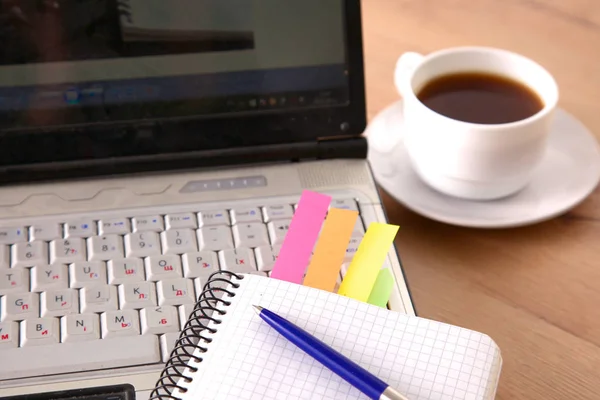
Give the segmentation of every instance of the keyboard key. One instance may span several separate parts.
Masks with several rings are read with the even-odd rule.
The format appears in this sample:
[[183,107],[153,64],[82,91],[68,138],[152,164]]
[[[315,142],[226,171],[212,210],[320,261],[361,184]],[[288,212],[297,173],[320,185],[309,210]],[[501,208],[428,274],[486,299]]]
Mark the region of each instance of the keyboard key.
[[79,311],[79,302],[78,291],[75,289],[62,289],[58,290],[49,290],[41,293],[40,297],[41,309],[41,316],[46,317],[65,316],[63,315],[78,313]]
[[0,350],[11,348],[18,347],[19,343],[19,323],[12,321],[8,321],[0,323]]
[[44,376],[52,374],[82,372],[86,372],[98,369],[106,369],[161,362],[161,356],[158,335],[146,335],[142,336],[114,337],[110,340],[102,340],[67,343],[45,346],[44,351],[44,356],[40,358],[40,349],[35,347],[8,349],[2,351],[2,359],[11,360],[11,362],[0,362],[0,375],[4,379],[12,379],[35,376]]
[[230,225],[230,220],[228,212],[224,210],[216,210],[214,211],[201,212],[197,214],[198,220],[198,225],[201,227],[220,225]]
[[162,361],[167,362],[170,357],[170,355],[174,348],[174,346],[180,335],[180,332],[169,332],[160,336],[160,340],[162,355]]
[[55,289],[64,289],[68,288],[69,281],[68,266],[64,264],[54,264],[50,265],[43,265],[37,266],[31,269],[31,290],[37,292]]
[[344,259],[345,262],[350,262],[353,258],[357,251],[361,241],[362,241],[362,237],[354,236],[353,235],[350,240],[347,247],[346,252]]
[[62,343],[78,342],[99,339],[100,337],[100,332],[99,315],[91,313],[89,314],[73,314],[60,318],[61,340]]
[[120,284],[137,282],[145,280],[145,274],[143,262],[140,258],[128,258],[122,259],[112,260],[108,262],[108,277],[110,285],[116,285]]
[[136,283],[125,283],[118,286],[119,306],[120,309],[138,309],[146,307],[156,306],[157,304],[155,284],[152,282],[138,282]]
[[110,219],[102,220],[99,223],[99,235],[118,234],[123,235],[127,233],[131,232],[130,222],[128,218],[114,218]]
[[160,232],[164,230],[164,222],[162,217],[158,215],[153,215],[155,216],[136,217],[132,219],[134,232],[146,232],[151,231],[156,232]]
[[29,291],[29,271],[24,268],[18,268],[16,269],[6,269],[0,270],[0,296],[8,293],[25,292]]
[[0,244],[11,244],[23,242],[27,242],[27,230],[23,227],[16,227],[10,228],[0,228]]
[[2,321],[18,321],[26,319],[35,318],[39,316],[39,293],[23,292],[25,293],[11,293],[0,297],[0,316],[2,317]]
[[289,229],[292,220],[277,220],[268,223],[267,226],[271,243],[272,245],[278,245],[283,243]]
[[[212,283],[211,282],[211,287],[210,291],[212,297],[223,298],[227,293],[225,290],[230,287],[230,283],[223,281],[217,281]],[[206,283],[204,280],[203,282],[201,277],[194,279],[194,283],[196,291],[199,295],[204,291],[204,287]],[[210,304],[213,306],[217,306],[218,304],[217,302],[208,300],[208,304]]]
[[177,214],[170,214],[165,217],[167,229],[177,229],[188,228],[193,229],[197,228],[197,224],[196,217],[193,213],[179,213]]
[[267,272],[257,271],[251,271],[253,272],[248,272],[248,274],[256,275],[264,277],[268,277],[269,276]]
[[184,277],[191,278],[203,277],[207,278],[212,274],[219,271],[217,253],[210,251],[203,251],[201,252],[187,253],[182,256]]
[[9,268],[10,264],[10,247],[6,245],[0,245],[0,269],[7,268]]
[[97,234],[96,222],[90,219],[81,219],[83,220],[72,221],[65,224],[65,238],[85,238],[93,236]]
[[165,254],[181,254],[198,250],[196,234],[192,229],[173,229],[160,233],[163,252]]
[[87,240],[88,250],[88,260],[102,260],[104,261],[116,258],[123,258],[124,254],[123,247],[123,240],[121,236],[112,234],[111,235],[95,236],[92,237]]
[[72,263],[78,261],[86,261],[86,250],[84,238],[73,237],[75,238],[61,239],[50,242],[50,263]]
[[140,312],[141,328],[143,334],[164,334],[170,332],[179,332],[179,320],[177,307],[167,305],[165,306],[143,308]]
[[167,279],[157,282],[158,301],[159,305],[171,305],[194,304],[196,301],[194,286],[192,279],[179,278],[174,279]]
[[254,255],[252,250],[248,248],[238,248],[234,250],[226,250],[219,252],[220,265],[222,269],[236,273],[240,273],[253,272],[257,271]]
[[231,215],[232,223],[235,224],[250,222],[262,222],[262,216],[260,210],[256,207],[251,207],[249,208],[238,208],[231,211]]
[[42,224],[36,224],[30,227],[29,230],[30,240],[36,240],[49,241],[62,238],[62,229],[60,224],[56,223],[44,223]]
[[352,210],[358,211],[358,207],[356,201],[353,199],[332,199],[330,206],[330,208],[334,208]]
[[12,267],[31,267],[42,264],[48,264],[48,244],[43,241],[32,241],[34,242],[22,243],[17,243],[11,247],[11,251]]
[[54,344],[59,342],[59,320],[56,318],[32,318],[21,322],[21,346],[36,346]]
[[255,249],[255,256],[256,258],[258,271],[267,272],[272,270],[274,266],[280,251],[282,245],[275,245],[273,246],[267,245],[265,246],[261,246]]
[[85,287],[79,291],[81,307],[80,308],[82,313],[98,313],[118,309],[118,302],[117,287],[112,285],[108,285],[98,285]]
[[144,257],[161,254],[161,248],[158,234],[155,232],[137,232],[125,235],[125,245],[126,257]]
[[152,256],[145,259],[146,280],[150,281],[157,281],[162,279],[182,277],[181,258],[176,255],[166,255],[162,256]]
[[254,248],[263,245],[269,244],[268,234],[265,225],[261,222],[257,223],[245,223],[234,225],[232,229],[236,247],[249,247]]
[[101,261],[81,261],[70,265],[69,271],[70,273],[70,288],[82,288],[86,286],[101,284],[105,284],[107,281],[107,272],[105,263]]
[[129,310],[109,311],[101,314],[101,322],[102,338],[113,338],[118,337],[138,335],[140,334],[139,316],[138,310]]
[[289,220],[293,218],[294,212],[292,208],[289,204],[284,204],[282,205],[273,205],[267,206],[263,208],[263,217],[265,222],[269,222],[280,219]]
[[[195,303],[193,304],[185,304],[178,306],[178,310],[180,329],[183,330],[191,315],[194,309]],[[210,310],[205,310],[206,313],[213,312]]]
[[198,229],[198,238],[199,250],[205,250],[216,251],[234,248],[232,234],[230,227],[226,226],[211,226]]

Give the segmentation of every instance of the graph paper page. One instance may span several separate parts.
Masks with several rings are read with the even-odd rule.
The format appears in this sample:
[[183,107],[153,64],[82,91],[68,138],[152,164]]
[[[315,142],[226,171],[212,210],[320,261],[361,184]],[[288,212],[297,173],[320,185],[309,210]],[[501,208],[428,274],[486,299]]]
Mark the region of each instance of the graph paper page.
[[248,275],[242,280],[231,305],[225,308],[227,314],[223,316],[207,352],[200,354],[202,362],[193,364],[198,370],[189,384],[181,383],[189,388],[183,399],[286,399],[366,399],[364,395],[281,336],[256,314],[251,305],[260,305],[277,313],[306,330],[368,370],[412,400],[490,399],[494,397],[501,363],[499,349],[487,335],[445,324],[409,316],[320,290],[270,278]]

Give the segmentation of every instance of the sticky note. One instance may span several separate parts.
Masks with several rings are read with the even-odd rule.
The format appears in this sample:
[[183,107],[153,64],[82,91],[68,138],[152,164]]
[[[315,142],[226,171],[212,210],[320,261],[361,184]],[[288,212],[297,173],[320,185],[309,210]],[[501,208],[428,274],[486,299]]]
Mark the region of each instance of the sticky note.
[[338,294],[353,298],[360,301],[367,302],[372,289],[376,281],[379,272],[389,251],[399,227],[394,225],[379,223],[372,223],[368,228],[354,256],[346,274],[338,290]]
[[393,289],[394,279],[392,274],[389,268],[384,268],[379,271],[375,283],[368,298],[367,303],[375,305],[386,308],[389,298]]
[[313,287],[331,292],[334,290],[341,266],[344,261],[345,253],[358,217],[358,211],[349,210],[343,209],[331,208],[328,213],[319,236],[315,249],[302,285]]
[[299,201],[298,206],[291,223],[270,276],[273,278],[296,283],[302,283],[303,277],[306,270],[319,235],[321,228],[326,217],[331,200],[330,196],[309,191],[303,191],[302,195]]

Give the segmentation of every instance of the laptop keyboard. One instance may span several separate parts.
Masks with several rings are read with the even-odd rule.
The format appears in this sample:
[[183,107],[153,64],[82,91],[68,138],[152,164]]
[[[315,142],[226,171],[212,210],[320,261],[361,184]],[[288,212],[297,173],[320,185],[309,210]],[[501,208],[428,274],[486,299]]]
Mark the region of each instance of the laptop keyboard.
[[[97,215],[74,219],[66,218],[31,226],[15,224],[13,228],[0,228],[0,360],[0,378],[7,379],[98,369],[104,369],[165,362],[208,277],[218,270],[268,275],[274,264],[297,205],[269,200],[268,205],[258,203],[251,207],[228,202],[228,208],[180,212],[181,208],[174,207],[158,214],[131,213],[120,217]],[[363,221],[359,218],[347,250],[347,261],[351,260],[365,231]],[[354,199],[333,199],[332,207],[359,210],[358,205]]]

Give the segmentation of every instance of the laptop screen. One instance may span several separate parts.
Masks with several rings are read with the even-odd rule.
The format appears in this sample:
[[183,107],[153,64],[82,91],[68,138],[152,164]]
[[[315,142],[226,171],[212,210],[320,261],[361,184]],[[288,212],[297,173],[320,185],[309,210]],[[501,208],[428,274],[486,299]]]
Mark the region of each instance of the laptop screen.
[[0,3],[0,129],[8,130],[136,120],[268,112],[341,105],[348,104],[348,77],[345,42],[344,0],[76,0],[5,0]]

